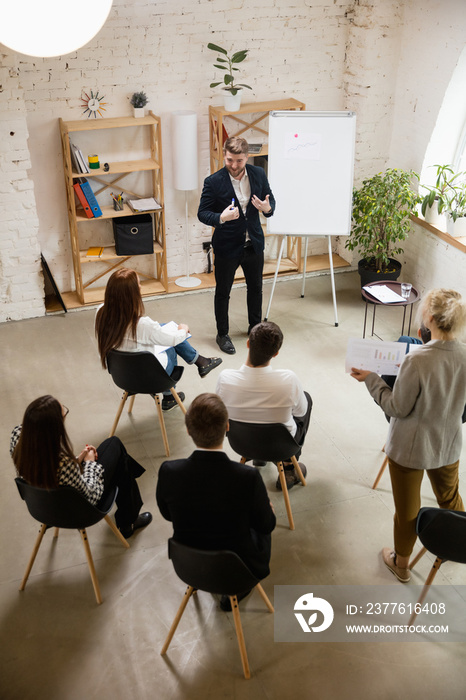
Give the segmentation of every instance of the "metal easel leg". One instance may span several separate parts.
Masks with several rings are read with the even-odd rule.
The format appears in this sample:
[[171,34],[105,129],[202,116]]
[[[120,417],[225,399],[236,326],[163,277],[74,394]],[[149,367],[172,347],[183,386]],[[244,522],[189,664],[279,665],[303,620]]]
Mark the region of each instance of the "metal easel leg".
[[286,238],[283,234],[278,258],[277,260],[277,264],[273,282],[270,296],[265,317],[264,320],[267,321],[268,319],[275,287],[277,279],[282,256]]
[[338,320],[336,298],[335,285],[334,276],[333,257],[332,250],[331,237],[329,234],[328,239],[328,243],[329,257],[331,277],[331,282],[333,302],[334,310],[335,322],[335,326],[338,327]]

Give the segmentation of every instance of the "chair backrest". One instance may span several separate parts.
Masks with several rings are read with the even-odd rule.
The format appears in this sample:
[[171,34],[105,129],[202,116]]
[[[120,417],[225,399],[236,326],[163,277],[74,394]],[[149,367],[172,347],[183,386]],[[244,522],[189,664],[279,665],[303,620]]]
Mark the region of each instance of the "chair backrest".
[[197,589],[213,593],[227,595],[235,595],[249,590],[260,582],[250,571],[238,555],[232,551],[220,550],[202,550],[179,543],[172,538],[168,540],[169,557],[172,561],[175,571],[180,579],[185,583]]
[[466,563],[466,513],[462,512],[430,507],[420,508],[416,523],[416,531],[420,540],[426,549],[441,559],[453,561],[460,563]]
[[288,460],[299,451],[300,447],[296,442],[286,426],[280,423],[267,424],[242,422],[230,419],[227,436],[232,449],[241,456],[264,461],[279,461]]
[[15,480],[22,499],[26,502],[27,507],[31,516],[40,522],[57,528],[80,529],[87,528],[103,519],[112,507],[118,490],[117,488],[108,494],[104,504],[100,509],[93,505],[78,491],[74,487],[62,486],[56,489],[46,489],[30,485],[19,476]]
[[107,367],[116,385],[131,395],[138,394],[155,394],[170,390],[180,378],[183,371],[183,367],[176,367],[177,373],[168,374],[153,353],[147,351],[139,352],[131,352],[116,350],[111,350],[107,356]]

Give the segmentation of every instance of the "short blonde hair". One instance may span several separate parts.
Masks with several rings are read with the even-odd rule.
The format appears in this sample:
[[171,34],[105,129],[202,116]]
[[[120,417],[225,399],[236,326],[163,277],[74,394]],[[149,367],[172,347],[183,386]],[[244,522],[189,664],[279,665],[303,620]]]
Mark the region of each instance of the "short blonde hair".
[[249,146],[247,141],[243,138],[239,137],[229,137],[225,142],[223,148],[223,152],[225,155],[227,151],[236,155],[242,155],[240,154],[248,155],[249,150]]
[[466,304],[463,302],[461,294],[452,289],[439,288],[429,291],[422,300],[421,307],[421,313],[424,324],[428,326],[428,320],[432,316],[439,330],[444,333],[453,333],[457,336],[463,332],[466,325]]

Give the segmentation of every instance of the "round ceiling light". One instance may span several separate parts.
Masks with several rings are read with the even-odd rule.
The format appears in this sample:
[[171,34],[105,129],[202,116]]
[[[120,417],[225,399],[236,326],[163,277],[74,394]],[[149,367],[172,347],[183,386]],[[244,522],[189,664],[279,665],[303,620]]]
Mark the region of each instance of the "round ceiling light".
[[112,4],[112,0],[80,0],[74,3],[69,0],[11,0],[2,10],[2,16],[0,24],[0,43],[19,53],[36,57],[47,57],[62,56],[77,50],[89,42],[100,30],[108,17]]

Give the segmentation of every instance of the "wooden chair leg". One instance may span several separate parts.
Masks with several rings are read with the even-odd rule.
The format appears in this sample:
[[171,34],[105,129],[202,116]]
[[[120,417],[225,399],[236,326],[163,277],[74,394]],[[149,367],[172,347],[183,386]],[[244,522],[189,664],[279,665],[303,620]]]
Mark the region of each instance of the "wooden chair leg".
[[243,465],[244,464],[247,462],[247,458],[245,457],[241,457],[240,461]]
[[388,456],[385,456],[384,460],[380,469],[372,486],[373,491],[374,490],[376,489],[385,470],[388,463]]
[[294,530],[295,528],[291,506],[290,502],[288,489],[286,483],[286,479],[283,464],[283,462],[278,462],[277,466],[279,473],[279,477],[285,502],[285,506],[289,522],[289,526],[291,530]]
[[246,649],[244,637],[239,610],[237,596],[229,596],[231,604],[239,649],[245,678],[250,679],[250,671]]
[[[443,560],[437,557],[427,578],[420,596],[415,606],[421,606],[425,599],[427,595],[429,588],[433,581],[441,565]],[[411,626],[414,622],[418,614],[415,609],[412,614],[408,623],[408,626]]]
[[184,414],[186,414],[187,410],[184,404],[181,400],[178,394],[174,388],[171,388],[170,390],[178,405],[180,407]]
[[59,534],[59,528],[57,527],[54,528],[54,533],[53,537],[56,538],[58,538]]
[[106,515],[104,519],[110,527],[116,536],[123,545],[124,547],[128,548],[131,546],[128,542],[124,537],[113,521],[109,516],[110,515]]
[[186,607],[190,597],[195,591],[194,587],[188,586],[185,592],[183,599],[174,619],[170,629],[167,637],[161,651],[161,655],[165,655],[167,651],[179,623]]
[[94,590],[97,603],[100,604],[102,603],[102,599],[99,585],[91,552],[85,529],[78,530],[81,535],[84,546],[85,551],[89,569]]
[[259,582],[256,586],[256,588],[261,596],[266,605],[268,609],[271,613],[274,613],[274,608],[270,601],[261,584]]
[[408,567],[411,571],[426,552],[427,551],[425,547],[422,547],[421,549],[416,556],[410,563]]
[[291,459],[295,469],[300,479],[303,486],[306,486],[306,482],[298,461],[295,456],[292,456]]
[[47,528],[47,524],[42,524],[38,535],[30,558],[24,575],[19,589],[20,591],[24,590],[30,573],[32,569],[36,556]]
[[168,438],[164,421],[162,409],[160,399],[157,393],[154,397],[155,402],[158,414],[159,421],[162,433],[162,436],[164,444],[166,456],[170,456]]
[[136,394],[134,394],[130,397],[130,401],[128,407],[128,414],[132,413],[133,408]]
[[117,412],[109,437],[112,437],[115,433],[120,417],[124,407],[126,401],[128,397],[128,392],[124,392]]

